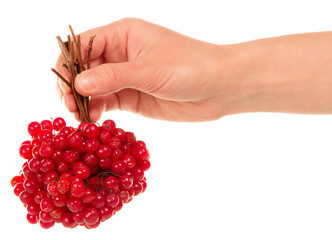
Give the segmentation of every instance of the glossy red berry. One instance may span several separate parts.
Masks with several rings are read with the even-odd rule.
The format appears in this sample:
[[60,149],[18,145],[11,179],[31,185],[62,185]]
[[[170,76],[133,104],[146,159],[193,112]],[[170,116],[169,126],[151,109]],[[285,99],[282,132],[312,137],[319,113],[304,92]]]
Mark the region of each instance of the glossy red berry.
[[25,159],[30,159],[32,156],[32,146],[28,144],[24,144],[20,146],[19,152],[21,157]]
[[83,143],[83,137],[81,133],[76,131],[72,133],[68,136],[68,144],[72,147],[77,148],[81,147],[81,146]]
[[72,212],[76,212],[80,211],[83,205],[82,204],[81,200],[79,198],[75,197],[70,197],[67,202],[67,206],[70,211]]
[[112,171],[116,174],[121,175],[125,173],[126,169],[125,163],[121,160],[116,160],[118,161],[114,161],[111,167]]
[[84,128],[83,133],[84,137],[89,138],[98,138],[100,130],[98,126],[94,123],[90,123]]
[[78,181],[80,182],[76,182],[72,183],[71,190],[71,195],[75,197],[80,198],[85,194],[85,186],[83,182],[84,181]]
[[102,125],[103,128],[113,131],[116,127],[116,125],[114,121],[112,120],[105,120]]
[[40,134],[38,136],[38,140],[39,138],[40,142],[45,142],[43,141],[51,140],[53,138],[53,134],[51,130],[47,129],[42,129]]
[[51,198],[45,197],[47,198],[42,199],[40,203],[40,207],[42,211],[46,212],[50,212],[55,209],[55,206]]
[[50,212],[40,211],[39,214],[39,219],[44,222],[49,223],[55,220],[51,217]]
[[34,224],[38,223],[38,216],[36,215],[32,215],[34,214],[27,213],[27,221],[32,224]]
[[42,129],[47,129],[52,130],[53,128],[52,122],[49,120],[44,120],[40,122],[40,123]]
[[114,176],[110,176],[106,178],[105,178],[103,182],[103,187],[113,192],[117,192],[119,189],[119,182],[118,178],[117,178]]
[[83,218],[85,223],[89,225],[92,225],[98,222],[99,220],[99,211],[95,208],[90,208],[86,209],[83,213]]
[[53,120],[53,129],[57,131],[59,131],[61,128],[66,126],[66,123],[64,119],[60,117],[56,118]]
[[24,178],[22,175],[17,175],[19,176],[14,176],[11,180],[11,186],[14,187],[16,183],[23,182]]
[[31,136],[32,137],[36,137],[40,134],[41,130],[41,126],[38,122],[34,121],[35,122],[31,122],[28,126],[28,132]]

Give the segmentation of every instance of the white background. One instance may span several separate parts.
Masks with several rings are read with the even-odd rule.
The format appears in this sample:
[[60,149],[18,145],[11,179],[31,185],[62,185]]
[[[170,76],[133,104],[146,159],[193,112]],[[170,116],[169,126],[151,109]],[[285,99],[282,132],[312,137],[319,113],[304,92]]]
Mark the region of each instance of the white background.
[[110,118],[126,130],[135,132],[138,138],[144,140],[150,150],[152,166],[147,173],[148,187],[145,193],[137,197],[112,218],[94,230],[87,230],[83,227],[67,230],[59,224],[48,230],[41,229],[39,225],[31,225],[25,220],[26,210],[12,192],[10,178],[18,173],[23,162],[18,153],[20,143],[29,137],[26,129],[29,122],[62,116],[72,127],[78,124],[57,97],[55,86],[56,77],[49,69],[54,66],[59,50],[55,35],[65,36],[69,33],[68,24],[72,25],[76,33],[106,24],[124,17],[138,17],[164,26],[198,39],[218,44],[227,44],[286,34],[332,30],[332,7],[327,4],[331,1],[262,1],[256,0],[220,1],[144,1],[110,1],[31,1],[2,1],[0,5],[0,135],[0,225],[1,235],[27,239],[164,239],[222,239],[226,240],[241,239],[332,239],[332,116],[257,113],[228,116],[216,121],[204,123],[179,123],[159,121],[124,112],[111,112],[104,114],[102,120]]

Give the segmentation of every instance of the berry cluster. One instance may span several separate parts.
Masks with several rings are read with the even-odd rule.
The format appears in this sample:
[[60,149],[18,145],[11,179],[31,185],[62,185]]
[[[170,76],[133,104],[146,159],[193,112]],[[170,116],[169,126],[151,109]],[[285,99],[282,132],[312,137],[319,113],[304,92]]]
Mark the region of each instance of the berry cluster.
[[62,223],[64,227],[73,228],[79,225],[84,226],[89,229],[97,227],[102,222],[108,219],[121,209],[124,203],[130,202],[134,196],[144,192],[147,186],[144,172],[150,168],[149,153],[143,141],[137,141],[135,135],[131,132],[127,132],[120,128],[116,128],[114,121],[106,119],[100,127],[94,123],[81,122],[77,129],[67,126],[63,118],[57,118],[52,121],[32,122],[28,125],[28,131],[31,136],[31,140],[23,142],[19,151],[22,158],[26,159],[22,167],[21,174],[12,178],[11,183],[15,193],[27,209],[27,221],[33,224],[38,223],[45,229],[52,227],[56,223]]

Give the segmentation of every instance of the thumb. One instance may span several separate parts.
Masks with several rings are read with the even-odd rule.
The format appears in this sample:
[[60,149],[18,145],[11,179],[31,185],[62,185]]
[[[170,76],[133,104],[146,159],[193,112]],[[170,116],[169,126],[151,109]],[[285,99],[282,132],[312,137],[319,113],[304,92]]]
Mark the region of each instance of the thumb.
[[125,88],[136,88],[140,87],[134,85],[140,82],[138,79],[139,77],[140,68],[137,63],[132,62],[127,62],[123,63],[111,63],[103,64],[85,71],[77,75],[75,81],[75,87],[77,91],[81,94],[85,96],[91,96],[102,95],[111,93],[116,92]]

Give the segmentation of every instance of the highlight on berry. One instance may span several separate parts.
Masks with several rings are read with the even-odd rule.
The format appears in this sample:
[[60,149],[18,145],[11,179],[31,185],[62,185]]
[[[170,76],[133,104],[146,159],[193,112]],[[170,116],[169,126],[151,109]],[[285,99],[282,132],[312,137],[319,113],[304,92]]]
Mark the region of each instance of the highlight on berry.
[[136,196],[144,192],[147,186],[144,174],[150,167],[149,152],[144,142],[136,139],[134,133],[118,128],[113,120],[107,120],[100,126],[94,123],[81,122],[77,128],[67,126],[64,119],[60,117],[53,120],[33,121],[28,126],[28,132],[32,139],[22,142],[18,153],[24,160],[20,174],[12,178],[11,183],[14,193],[20,200],[27,211],[26,220],[32,224],[39,223],[42,228],[47,229],[59,223],[68,228],[74,228],[80,225],[90,229],[95,228],[121,210],[124,204],[129,203]]

